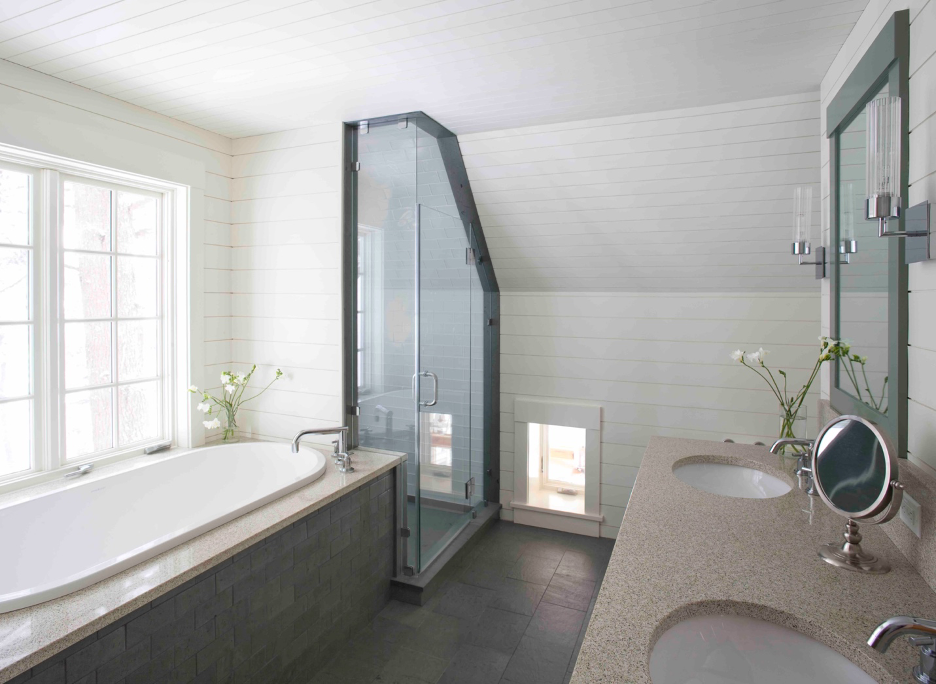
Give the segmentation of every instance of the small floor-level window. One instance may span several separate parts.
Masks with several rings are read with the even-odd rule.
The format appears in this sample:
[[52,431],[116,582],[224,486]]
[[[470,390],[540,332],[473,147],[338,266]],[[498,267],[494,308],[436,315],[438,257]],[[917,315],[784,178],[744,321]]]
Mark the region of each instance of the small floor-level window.
[[139,449],[170,438],[167,298],[167,194],[147,188],[0,162],[0,480]]
[[586,452],[586,430],[582,428],[533,423],[528,423],[528,465],[529,474],[528,503],[553,510],[583,513],[585,508],[584,499]]

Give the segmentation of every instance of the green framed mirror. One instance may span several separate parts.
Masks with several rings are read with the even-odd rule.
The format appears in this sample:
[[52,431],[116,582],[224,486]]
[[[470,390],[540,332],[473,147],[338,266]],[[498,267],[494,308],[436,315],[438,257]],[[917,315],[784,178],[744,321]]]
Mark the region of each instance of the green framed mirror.
[[[901,99],[900,174],[900,197],[907,198],[908,169],[909,11],[894,13],[827,107],[827,134],[830,144],[830,229],[831,337],[850,343],[849,357],[837,360],[831,371],[830,405],[839,413],[861,416],[882,426],[893,440],[899,457],[906,458],[907,438],[907,372],[908,276],[904,256],[905,240],[878,237],[877,223],[865,219],[867,133],[865,107],[869,102],[892,96]],[[904,217],[900,216],[898,229],[903,230]]]

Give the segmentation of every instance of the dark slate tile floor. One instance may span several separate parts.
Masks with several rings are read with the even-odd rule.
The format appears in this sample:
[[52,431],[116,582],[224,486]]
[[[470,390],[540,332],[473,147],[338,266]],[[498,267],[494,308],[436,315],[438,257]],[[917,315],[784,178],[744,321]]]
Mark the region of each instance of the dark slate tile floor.
[[563,684],[569,681],[611,552],[614,540],[597,539],[497,521],[460,565],[452,569],[450,577],[426,606],[420,607],[393,601],[312,680],[309,684]]

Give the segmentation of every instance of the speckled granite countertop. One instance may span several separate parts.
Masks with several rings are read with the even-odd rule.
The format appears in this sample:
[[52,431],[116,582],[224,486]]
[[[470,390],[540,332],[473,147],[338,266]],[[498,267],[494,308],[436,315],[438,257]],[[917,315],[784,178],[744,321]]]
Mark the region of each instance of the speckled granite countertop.
[[[0,615],[0,682],[6,682],[22,672],[250,546],[392,469],[405,458],[404,454],[360,449],[353,452],[355,472],[348,474],[339,473],[328,457],[325,474],[316,481],[125,571],[61,598]],[[132,459],[99,470],[81,479],[88,482],[178,454],[172,451]],[[4,495],[0,498],[4,503],[22,500],[54,488],[69,485],[60,480]]]
[[[644,457],[570,684],[617,684],[650,683],[649,658],[654,643],[665,630],[689,616],[727,612],[765,619],[800,631],[847,657],[882,684],[909,683],[911,667],[918,661],[917,650],[901,638],[883,657],[865,644],[875,625],[896,614],[936,618],[936,595],[878,526],[862,524],[863,548],[889,561],[894,569],[885,575],[867,576],[829,566],[816,555],[818,545],[840,541],[846,519],[828,510],[818,497],[809,497],[795,486],[792,460],[770,454],[765,447],[668,438],[652,438]],[[700,491],[678,480],[672,473],[675,462],[694,456],[696,461],[734,463],[766,471],[794,485],[794,489],[782,497],[760,500],[725,497]]]

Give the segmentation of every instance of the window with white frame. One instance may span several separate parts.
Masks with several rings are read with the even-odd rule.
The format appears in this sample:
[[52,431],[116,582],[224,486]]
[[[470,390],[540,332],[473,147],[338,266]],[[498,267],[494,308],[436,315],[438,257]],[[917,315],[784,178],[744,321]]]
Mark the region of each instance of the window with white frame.
[[70,175],[55,169],[25,167],[0,161],[0,481],[83,461],[131,453],[170,437],[167,296],[167,193],[104,179]]

